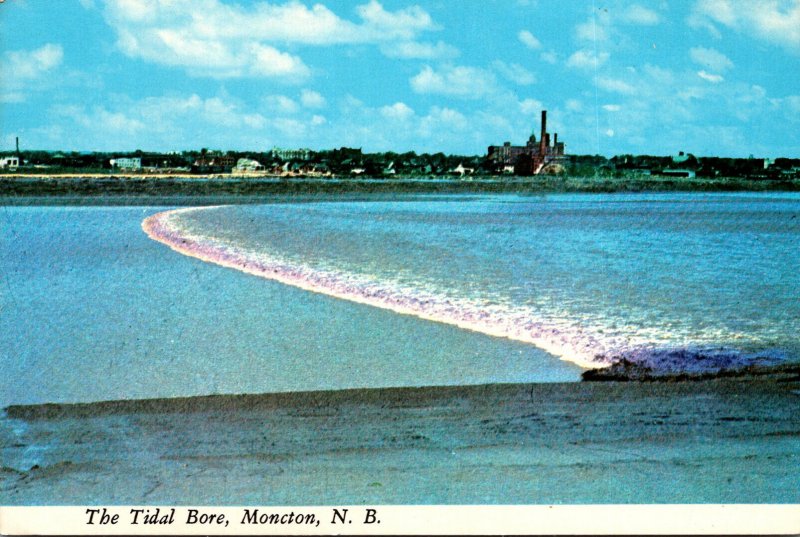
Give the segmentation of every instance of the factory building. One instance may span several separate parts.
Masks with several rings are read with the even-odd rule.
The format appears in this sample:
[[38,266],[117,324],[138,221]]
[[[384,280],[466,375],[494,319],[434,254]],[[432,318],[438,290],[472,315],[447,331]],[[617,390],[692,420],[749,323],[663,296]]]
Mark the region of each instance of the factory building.
[[496,171],[513,171],[515,175],[526,176],[535,175],[541,172],[547,164],[555,161],[564,156],[565,144],[558,141],[558,134],[554,133],[551,146],[550,133],[547,132],[547,111],[541,111],[541,125],[540,138],[537,143],[536,135],[532,133],[525,146],[512,146],[509,141],[500,146],[489,146],[488,150],[487,159],[494,167]]

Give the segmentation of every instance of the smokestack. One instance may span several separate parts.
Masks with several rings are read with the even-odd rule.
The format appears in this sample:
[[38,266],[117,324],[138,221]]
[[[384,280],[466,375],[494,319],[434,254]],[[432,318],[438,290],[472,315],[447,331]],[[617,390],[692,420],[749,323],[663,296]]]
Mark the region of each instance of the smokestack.
[[546,110],[543,110],[541,116],[541,134],[539,148],[539,155],[546,155],[547,142],[546,127]]
[[546,110],[543,110],[541,116],[541,138],[544,139],[546,131],[547,114]]
[[16,153],[18,157],[20,152],[19,149],[19,138],[17,135],[16,140]]

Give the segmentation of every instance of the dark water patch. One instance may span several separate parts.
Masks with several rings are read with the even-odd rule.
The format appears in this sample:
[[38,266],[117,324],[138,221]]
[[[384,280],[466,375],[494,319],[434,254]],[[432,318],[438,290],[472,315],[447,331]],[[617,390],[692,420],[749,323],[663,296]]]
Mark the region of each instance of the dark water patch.
[[692,381],[734,377],[769,377],[785,381],[796,380],[800,374],[800,363],[787,362],[785,353],[777,350],[771,350],[758,353],[745,353],[734,349],[718,348],[672,348],[670,349],[636,349],[615,355],[598,357],[598,361],[611,363],[607,366],[586,371],[581,375],[583,381]]

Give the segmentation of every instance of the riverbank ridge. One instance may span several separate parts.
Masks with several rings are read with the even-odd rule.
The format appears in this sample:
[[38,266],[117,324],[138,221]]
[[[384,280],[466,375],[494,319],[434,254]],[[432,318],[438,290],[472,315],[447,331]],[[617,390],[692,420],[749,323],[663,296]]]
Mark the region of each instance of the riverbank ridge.
[[579,177],[557,176],[513,177],[486,177],[374,178],[282,178],[269,176],[203,175],[143,175],[66,174],[49,176],[29,175],[0,175],[0,200],[7,201],[12,198],[26,196],[60,197],[71,196],[103,197],[116,195],[135,197],[170,196],[248,196],[321,194],[398,193],[529,193],[533,194],[553,193],[673,192],[800,191],[800,180],[760,180],[740,178],[685,178],[642,176],[620,177]]

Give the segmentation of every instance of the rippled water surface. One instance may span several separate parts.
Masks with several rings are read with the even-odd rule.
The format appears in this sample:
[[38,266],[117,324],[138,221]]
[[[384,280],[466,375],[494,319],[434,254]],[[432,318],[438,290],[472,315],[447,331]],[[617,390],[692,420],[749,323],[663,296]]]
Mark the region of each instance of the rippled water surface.
[[393,386],[472,384],[490,382],[575,381],[581,370],[530,346],[308,292],[180,255],[147,237],[141,230],[142,219],[166,209],[134,207],[0,207],[0,371],[0,405],[198,395]]
[[487,333],[497,332],[500,323],[513,323],[538,332],[530,340],[537,344],[548,333],[542,346],[566,359],[585,363],[599,353],[612,353],[638,346],[724,348],[797,357],[800,322],[800,198],[792,194],[734,195],[671,194],[667,195],[566,195],[532,198],[505,196],[402,202],[324,203],[216,208],[180,213],[172,221],[179,233],[257,262],[278,262],[299,270],[336,276],[336,285],[355,287],[369,296],[375,287],[403,300],[432,299],[469,311],[469,321],[484,322]]
[[[41,207],[1,208],[0,365],[7,380],[0,388],[1,404],[385,386],[578,380],[583,365],[597,354],[635,347],[725,347],[744,353],[773,353],[795,361],[800,355],[800,197],[789,194],[669,194],[661,195],[564,195],[540,197],[495,196],[410,198],[393,201],[286,203],[208,208],[168,214],[172,232],[199,240],[209,256],[220,251],[263,269],[286,271],[284,284],[177,253],[142,233],[141,222],[166,208]],[[314,283],[316,294],[292,285]]]

